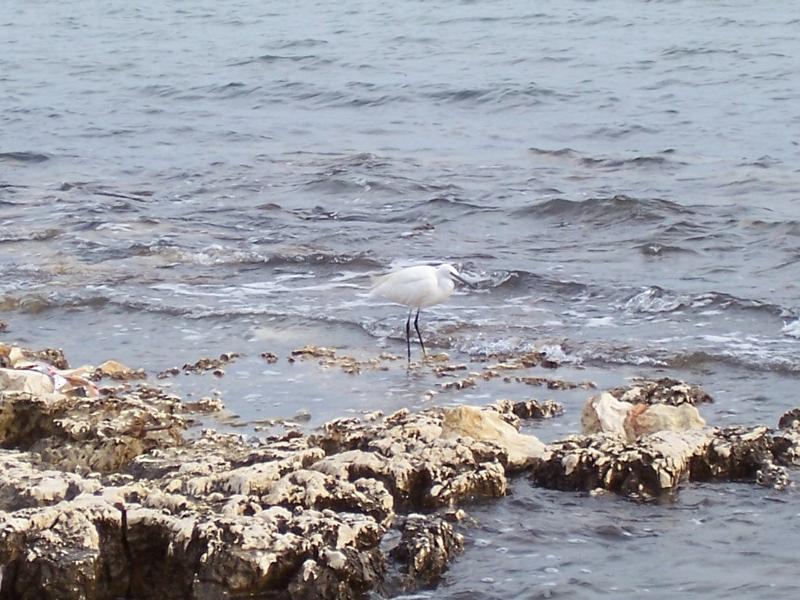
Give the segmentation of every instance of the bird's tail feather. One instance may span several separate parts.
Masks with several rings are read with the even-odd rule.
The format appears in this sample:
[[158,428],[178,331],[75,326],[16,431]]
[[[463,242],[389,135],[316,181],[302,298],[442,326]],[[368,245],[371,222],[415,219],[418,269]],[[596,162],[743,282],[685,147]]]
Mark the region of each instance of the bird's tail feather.
[[390,274],[385,274],[381,275],[370,275],[371,283],[371,289],[373,290],[387,280]]

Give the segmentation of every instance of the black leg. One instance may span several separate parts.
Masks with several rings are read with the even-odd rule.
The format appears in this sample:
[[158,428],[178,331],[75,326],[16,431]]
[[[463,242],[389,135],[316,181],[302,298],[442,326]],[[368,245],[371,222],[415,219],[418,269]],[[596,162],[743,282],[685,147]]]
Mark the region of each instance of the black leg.
[[418,309],[416,315],[414,323],[416,331],[417,332],[421,347],[422,348],[423,356],[427,356],[426,352],[422,337],[419,329],[418,322],[419,317],[420,309]]
[[408,361],[410,364],[411,356],[410,332],[410,327],[411,315],[413,311],[410,311],[408,315],[406,326],[406,333],[407,349]]

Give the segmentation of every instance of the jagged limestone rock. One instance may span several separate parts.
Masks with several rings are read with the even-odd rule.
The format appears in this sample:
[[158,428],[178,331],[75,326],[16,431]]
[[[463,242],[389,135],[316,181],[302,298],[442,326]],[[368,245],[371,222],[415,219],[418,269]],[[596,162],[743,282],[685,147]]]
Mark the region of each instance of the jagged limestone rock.
[[42,396],[53,394],[55,390],[53,379],[42,372],[24,369],[20,369],[0,368],[0,392],[21,392],[33,395]]
[[563,413],[564,411],[563,405],[552,400],[548,400],[543,402],[533,399],[515,402],[511,400],[503,399],[497,401],[485,408],[496,410],[504,420],[519,430],[522,420],[539,420],[552,418]]
[[800,432],[761,427],[734,427],[719,429],[695,429],[683,431],[664,431],[642,436],[632,442],[617,434],[601,433],[571,437],[548,445],[549,455],[532,466],[532,477],[540,486],[557,489],[589,491],[600,488],[628,496],[646,500],[673,494],[683,480],[700,481],[727,480],[748,481],[781,489],[790,484],[785,466],[800,464]]
[[607,391],[588,399],[583,408],[581,417],[582,433],[587,434],[602,432],[625,436],[630,442],[640,436],[661,431],[683,431],[705,427],[705,422],[696,407],[688,403],[682,403],[674,406],[666,404],[635,404],[619,400]]
[[135,457],[156,448],[173,446],[182,443],[182,431],[186,426],[186,421],[181,415],[179,398],[143,385],[117,395],[88,398],[51,393],[33,394],[21,391],[0,391],[0,444],[9,447],[17,447],[38,453],[46,463],[66,470],[94,470],[108,472],[120,470]]
[[0,564],[4,564],[0,597],[24,600],[82,600],[86,598],[111,598],[125,593],[125,586],[120,584],[126,569],[121,551],[111,552],[111,545],[121,549],[121,537],[114,537],[110,532],[119,530],[119,511],[101,500],[96,502],[78,504],[66,502],[42,508],[29,508],[16,511],[12,514],[0,513]]
[[474,407],[463,405],[455,408],[443,410],[442,427],[441,436],[446,439],[464,437],[480,441],[492,442],[501,446],[507,454],[508,458],[507,466],[513,469],[521,469],[542,457],[546,446],[534,436],[522,434],[514,427],[504,420],[499,413],[493,410],[484,410]]
[[654,380],[642,379],[634,379],[631,385],[610,390],[608,392],[619,400],[635,404],[664,404],[674,406],[685,404],[695,405],[705,403],[713,402],[713,397],[699,386],[690,384],[666,377]]
[[778,427],[782,429],[800,429],[800,408],[794,408],[784,413],[779,420]]
[[778,431],[762,427],[646,432],[663,426],[663,414],[669,414],[675,429],[697,424],[689,398],[701,396],[670,381],[665,390],[640,385],[634,404],[609,394],[609,406],[622,408],[613,433],[575,436],[545,446],[517,430],[520,419],[557,413],[556,403],[499,401],[491,407],[463,407],[334,420],[310,436],[294,431],[262,439],[211,431],[186,439],[182,435],[191,408],[158,387],[124,384],[91,398],[0,390],[0,508],[0,598],[109,600],[119,597],[210,600],[224,597],[357,598],[384,589],[391,574],[399,572],[401,589],[435,584],[464,543],[446,515],[463,515],[462,502],[505,495],[511,471],[526,467],[541,486],[574,490],[606,489],[645,500],[671,494],[686,480],[737,479],[780,488],[789,484],[785,466],[800,464],[800,431],[791,417],[782,418]]
[[508,451],[497,443],[461,437],[448,438],[444,433],[442,411],[435,410],[414,414],[404,410],[388,416],[378,423],[365,423],[355,420],[338,420],[325,425],[320,434],[312,437],[313,442],[326,449],[328,456],[311,467],[328,474],[354,480],[365,476],[382,481],[394,498],[397,508],[432,508],[448,506],[474,496],[496,497],[505,494],[507,484],[504,465],[508,464]]
[[565,490],[591,490],[601,488],[621,494],[644,499],[657,498],[672,492],[682,478],[686,476],[690,459],[710,442],[710,434],[702,430],[679,432],[668,431],[660,432],[641,438],[635,444],[616,434],[602,433],[586,436],[572,436],[564,440],[548,445],[549,455],[534,466],[532,475],[537,484],[544,487]]
[[10,450],[0,450],[0,510],[16,510],[22,508],[48,506],[66,499],[71,499],[82,493],[98,493],[103,487],[99,478],[85,478],[73,473],[50,469],[39,469],[36,465],[38,458],[29,453]]
[[432,519],[427,516],[413,513],[404,517],[398,526],[401,532],[401,538],[398,543],[390,552],[392,557],[402,565],[403,578],[400,583],[401,588],[408,589],[422,585],[427,586],[436,585],[455,555],[463,551],[463,536],[456,532],[451,524],[439,518]]

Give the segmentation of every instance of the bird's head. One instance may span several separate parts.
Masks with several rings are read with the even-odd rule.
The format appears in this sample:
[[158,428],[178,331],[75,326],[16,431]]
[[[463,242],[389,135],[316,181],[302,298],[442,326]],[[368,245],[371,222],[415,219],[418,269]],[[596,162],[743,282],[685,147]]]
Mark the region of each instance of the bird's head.
[[455,280],[472,288],[476,287],[473,283],[465,279],[453,265],[445,263],[438,266],[437,270],[439,277],[443,277],[452,281]]

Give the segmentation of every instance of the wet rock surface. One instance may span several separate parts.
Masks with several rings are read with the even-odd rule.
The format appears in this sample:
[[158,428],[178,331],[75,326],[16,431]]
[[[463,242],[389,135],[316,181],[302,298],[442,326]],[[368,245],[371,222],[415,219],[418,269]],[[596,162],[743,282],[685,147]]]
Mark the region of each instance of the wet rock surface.
[[437,583],[453,558],[463,550],[463,536],[455,531],[454,527],[443,519],[412,513],[402,518],[397,526],[402,535],[399,543],[391,549],[390,554],[400,565],[401,576],[399,584],[402,589],[411,589],[421,586],[431,586]]
[[[435,409],[332,421],[311,436],[295,431],[262,439],[207,430],[198,436],[186,436],[192,410],[203,410],[155,386],[126,380],[137,371],[115,363],[89,370],[115,380],[113,387],[87,388],[85,395],[61,393],[54,373],[10,369],[0,392],[0,438],[3,473],[0,479],[0,562],[3,566],[2,597],[39,598],[212,598],[266,594],[289,598],[355,598],[390,585],[405,589],[436,582],[464,543],[452,525],[436,516],[436,512],[480,497],[498,497],[507,492],[506,467],[513,463],[520,439],[540,452],[544,446],[503,419],[499,407],[466,410],[471,425],[482,424],[485,428],[464,429],[463,409]],[[555,408],[529,401],[502,407],[511,416],[553,412]],[[392,552],[382,547],[383,538],[393,530],[402,540]],[[388,578],[389,565],[396,563],[400,578]]]
[[98,381],[104,378],[108,378],[121,381],[136,379],[145,379],[146,375],[143,369],[139,369],[135,370],[115,360],[107,360],[97,367],[92,375],[92,379]]
[[744,481],[781,489],[791,484],[787,467],[800,466],[800,431],[762,427],[688,428],[682,431],[664,430],[640,436],[631,441],[625,434],[604,432],[570,437],[548,445],[548,455],[532,467],[532,477],[538,485],[554,489],[591,491],[599,488],[642,500],[652,500],[674,495],[683,481]]
[[32,451],[40,455],[46,463],[65,470],[113,472],[124,468],[134,457],[154,449],[180,444],[182,440],[181,433],[186,425],[179,399],[157,388],[141,385],[134,388],[110,389],[98,397],[69,396],[53,391],[38,394],[25,390],[0,390],[0,445]]
[[[288,359],[290,363],[299,360],[316,360],[322,368],[338,368],[350,375],[360,374],[363,370],[386,370],[385,362],[398,360],[399,356],[388,353],[382,353],[377,358],[359,359],[351,356],[339,355],[335,349],[327,347],[312,345],[306,345],[292,351]],[[265,359],[270,362],[271,356]]]
[[778,428],[785,429],[800,429],[800,408],[795,408],[784,413],[779,420]]
[[636,404],[665,404],[673,406],[684,404],[694,405],[713,402],[713,397],[700,387],[669,378],[662,378],[657,380],[639,379],[634,379],[631,385],[612,389],[607,392],[619,400]]
[[540,420],[553,418],[564,413],[564,407],[559,403],[552,400],[540,401],[533,399],[520,401],[516,401],[505,399],[499,399],[485,409],[497,411],[501,418],[519,430],[523,420]]
[[157,378],[162,379],[178,375],[182,372],[186,374],[201,374],[210,371],[216,376],[220,376],[224,375],[223,367],[233,362],[241,355],[235,352],[225,352],[215,358],[205,357],[200,359],[193,363],[186,363],[181,368],[173,367],[163,370],[157,374]]
[[[778,488],[790,485],[789,468],[800,465],[800,413],[792,410],[781,418],[779,427],[706,427],[695,406],[707,395],[701,389],[671,380],[641,382],[598,395],[620,414],[611,423],[546,445],[519,430],[526,420],[556,417],[564,408],[556,402],[499,400],[484,407],[463,405],[336,419],[313,431],[288,430],[279,435],[260,437],[188,429],[196,412],[221,410],[221,401],[185,403],[162,388],[138,381],[138,371],[115,362],[75,373],[57,351],[35,353],[3,345],[0,354],[6,362],[0,382],[0,598],[189,598],[260,597],[283,598],[362,598],[373,592],[385,594],[435,585],[463,546],[464,507],[472,501],[504,496],[514,473],[525,472],[543,487],[566,490],[606,490],[645,501],[672,495],[689,481],[738,480]],[[313,360],[357,374],[361,368],[380,368],[394,356],[358,361],[327,348],[307,346],[298,350],[293,360]],[[445,358],[432,357],[429,367],[440,377],[485,379]],[[542,365],[542,355],[492,358],[492,373]],[[98,387],[80,374],[99,372],[114,386]],[[598,424],[604,421],[596,405],[592,405]]]

